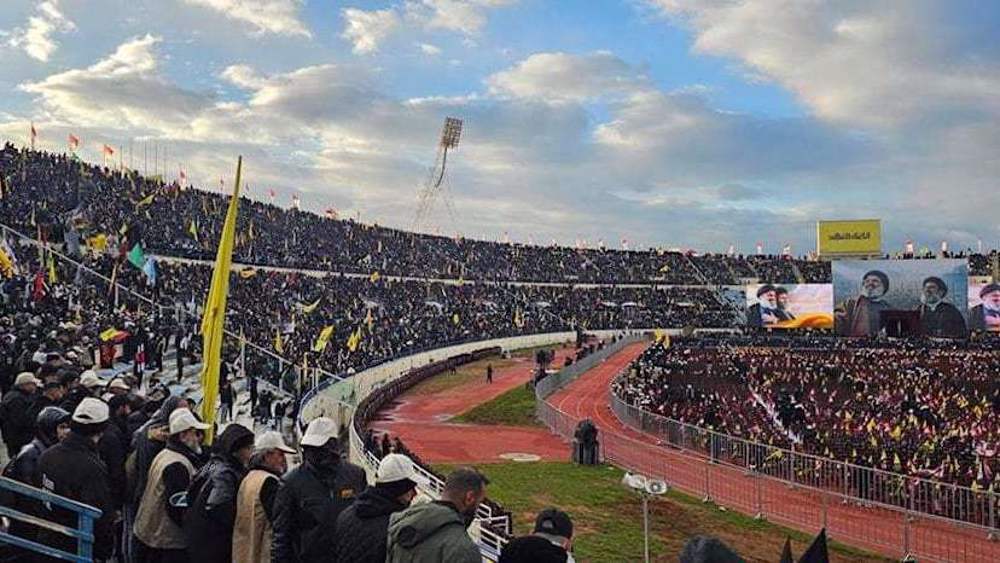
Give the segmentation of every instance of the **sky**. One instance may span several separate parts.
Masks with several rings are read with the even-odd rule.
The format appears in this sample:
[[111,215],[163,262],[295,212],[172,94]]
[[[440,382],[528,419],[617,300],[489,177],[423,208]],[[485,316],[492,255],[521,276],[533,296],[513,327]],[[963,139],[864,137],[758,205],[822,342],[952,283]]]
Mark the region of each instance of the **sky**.
[[[328,0],[4,0],[0,19],[0,139],[27,145],[31,121],[37,126],[39,148],[64,152],[69,133],[81,139],[80,156],[100,163],[104,143],[133,167],[174,180],[181,172],[202,189],[216,189],[234,176],[236,155],[242,154],[250,196],[287,205],[298,195],[304,208],[388,226],[476,238],[546,244],[684,248],[703,252],[752,251],[758,242],[775,254],[788,243],[797,255],[814,249],[816,219],[882,218],[885,252],[897,251],[908,238],[935,249],[943,239],[953,248],[1000,247],[1000,33],[1000,3],[962,0],[405,0],[342,2]],[[447,115],[464,120],[461,143],[449,153],[441,194],[424,222],[415,223],[417,201],[435,163],[442,122]]]

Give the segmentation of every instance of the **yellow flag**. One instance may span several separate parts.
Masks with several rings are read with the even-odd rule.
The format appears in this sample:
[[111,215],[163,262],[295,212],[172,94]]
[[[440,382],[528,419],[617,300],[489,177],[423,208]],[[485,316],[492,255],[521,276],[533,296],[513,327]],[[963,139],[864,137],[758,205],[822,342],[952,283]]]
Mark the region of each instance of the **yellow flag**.
[[314,303],[307,305],[301,305],[301,311],[305,314],[309,314],[313,312],[318,306],[322,298],[318,298]]
[[361,332],[361,327],[359,326],[356,330],[352,332],[348,339],[347,344],[349,351],[354,352],[358,347],[360,343],[362,335]]
[[[220,368],[222,359],[221,353],[231,266],[239,204],[242,161],[241,155],[238,159],[234,190],[229,204],[221,234],[210,288],[207,298],[201,328],[203,339],[203,362],[201,381],[204,397],[201,404],[201,417],[207,423],[211,425],[215,422],[219,387]],[[215,426],[210,426],[206,433],[206,443],[211,445]]]
[[242,279],[247,279],[255,276],[257,273],[255,269],[251,267],[246,267],[240,270],[239,274]]
[[98,252],[102,252],[106,250],[107,246],[107,235],[103,233],[99,233],[89,239],[89,246]]
[[188,231],[192,236],[197,243],[199,241],[197,225],[195,221],[192,219],[189,226]]
[[50,284],[54,284],[58,282],[55,266],[55,262],[53,254],[49,251],[48,258],[48,280]]
[[155,192],[137,202],[136,207],[137,209],[152,203],[155,197]]
[[5,278],[12,278],[14,275],[14,266],[11,258],[2,247],[0,249],[0,270]]
[[381,277],[381,276],[378,271],[374,271],[370,276],[370,282],[372,283],[376,283]]
[[452,321],[455,326],[456,324],[456,326],[460,324],[460,318],[458,314],[459,313],[454,313],[452,317]]
[[282,354],[284,353],[283,344],[280,331],[276,330],[274,342],[274,348],[277,353]]
[[314,343],[312,349],[313,352],[322,352],[326,347],[334,331],[334,326],[330,325],[322,329],[317,339]]
[[371,333],[374,325],[374,319],[372,314],[372,310],[369,308],[366,313],[365,322],[370,333]]

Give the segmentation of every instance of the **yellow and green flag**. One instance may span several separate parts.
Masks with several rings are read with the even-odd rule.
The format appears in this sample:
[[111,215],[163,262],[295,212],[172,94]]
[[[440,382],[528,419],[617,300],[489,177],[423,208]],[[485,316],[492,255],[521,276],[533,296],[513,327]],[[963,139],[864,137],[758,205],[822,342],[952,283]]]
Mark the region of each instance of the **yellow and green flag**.
[[[238,159],[234,190],[229,204],[221,234],[209,292],[206,301],[201,327],[203,339],[203,364],[201,376],[203,395],[201,406],[201,415],[203,420],[210,424],[214,423],[218,399],[221,356],[231,266],[239,204],[242,161],[241,155]],[[206,443],[210,445],[213,438],[214,426],[210,426],[206,434]]]

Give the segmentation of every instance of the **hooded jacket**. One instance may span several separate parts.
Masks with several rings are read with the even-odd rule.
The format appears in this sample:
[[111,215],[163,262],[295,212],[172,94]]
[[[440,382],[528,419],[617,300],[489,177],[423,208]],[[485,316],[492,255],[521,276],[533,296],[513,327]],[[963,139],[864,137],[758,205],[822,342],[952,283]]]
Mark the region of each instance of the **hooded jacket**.
[[384,563],[386,559],[386,546],[390,514],[405,510],[407,506],[400,503],[377,486],[366,489],[353,504],[344,510],[337,519],[337,531],[338,541],[335,561],[339,563]]
[[391,515],[388,532],[387,563],[429,563],[445,561],[449,563],[481,563],[482,557],[479,550],[467,534],[465,523],[459,513],[450,503],[437,501],[429,503],[414,505],[402,512]]
[[172,396],[167,398],[153,416],[144,424],[137,429],[132,438],[132,454],[134,458],[131,463],[132,467],[128,477],[129,489],[127,497],[131,499],[132,506],[137,506],[144,492],[150,467],[154,458],[166,447],[166,442],[155,439],[151,436],[150,430],[157,427],[163,427],[169,425],[169,416],[175,410],[182,399],[181,397]]
[[188,491],[189,507],[184,516],[184,531],[191,560],[207,563],[230,563],[232,559],[232,537],[236,516],[236,495],[241,481],[246,473],[246,469],[234,454],[240,445],[253,441],[254,433],[240,424],[230,424],[220,436],[208,463],[200,469],[193,479]]

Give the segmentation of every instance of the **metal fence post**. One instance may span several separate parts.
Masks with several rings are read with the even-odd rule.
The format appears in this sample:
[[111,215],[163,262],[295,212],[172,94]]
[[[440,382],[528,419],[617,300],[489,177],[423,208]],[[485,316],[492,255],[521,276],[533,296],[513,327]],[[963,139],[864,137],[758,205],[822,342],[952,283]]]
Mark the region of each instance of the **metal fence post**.
[[704,464],[704,485],[705,495],[702,502],[708,503],[712,500],[710,492],[710,478],[709,473],[711,464],[710,460],[706,460]]
[[761,480],[762,478],[760,473],[756,471],[752,471],[755,487],[756,509],[755,519],[760,520],[764,520],[762,497],[762,485]]
[[998,497],[996,493],[991,492],[989,495],[989,508],[990,530],[988,534],[988,539],[992,541],[996,541],[997,537],[996,504],[997,506]]
[[829,496],[826,491],[821,491],[822,505],[822,528],[826,529],[828,526],[828,502]]
[[907,561],[911,560],[910,539],[910,516],[907,511],[903,513],[904,523],[903,550],[903,561]]

